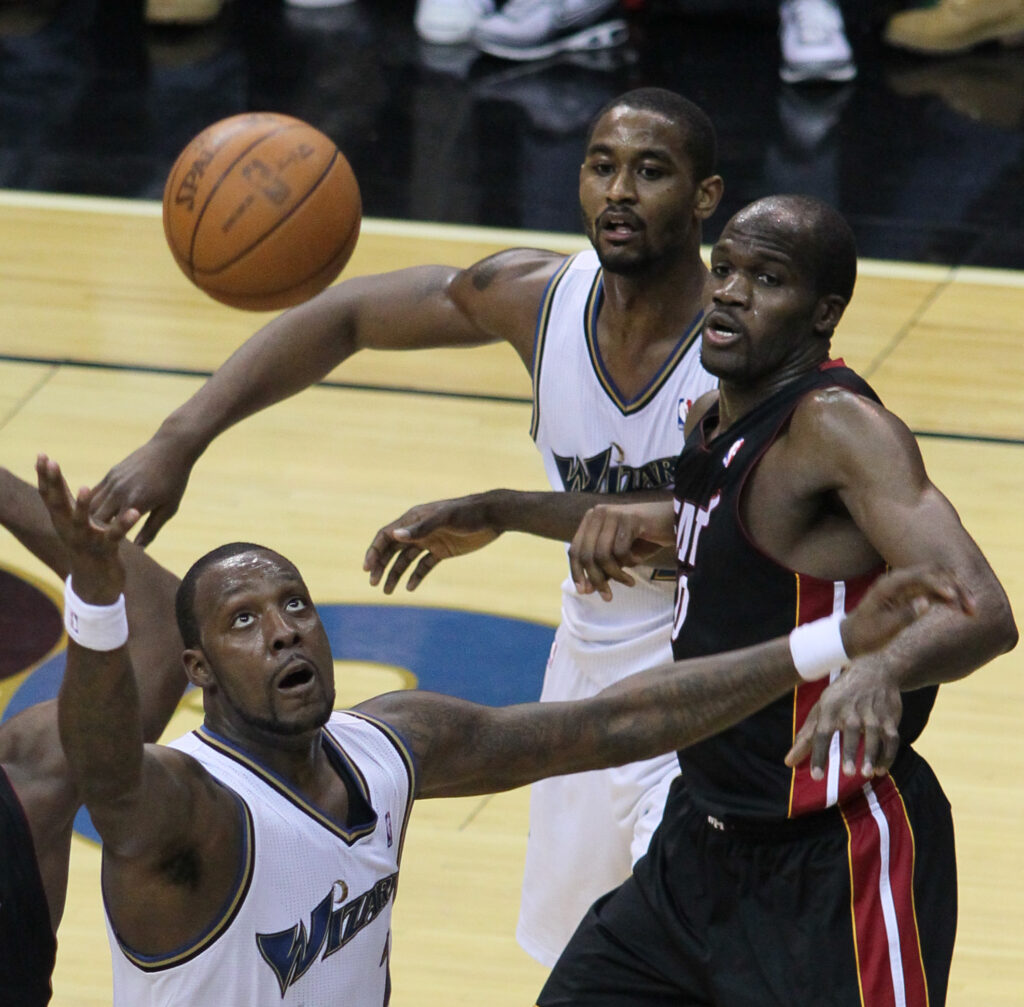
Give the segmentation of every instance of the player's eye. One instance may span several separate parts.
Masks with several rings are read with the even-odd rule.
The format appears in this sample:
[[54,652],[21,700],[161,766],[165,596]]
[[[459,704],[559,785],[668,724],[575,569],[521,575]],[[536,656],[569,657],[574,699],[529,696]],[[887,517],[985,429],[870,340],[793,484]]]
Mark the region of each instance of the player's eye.
[[232,628],[245,628],[252,625],[255,621],[255,616],[249,612],[237,613],[231,624]]
[[304,598],[298,597],[296,596],[288,600],[285,605],[286,610],[291,612],[302,611],[307,608],[307,604]]

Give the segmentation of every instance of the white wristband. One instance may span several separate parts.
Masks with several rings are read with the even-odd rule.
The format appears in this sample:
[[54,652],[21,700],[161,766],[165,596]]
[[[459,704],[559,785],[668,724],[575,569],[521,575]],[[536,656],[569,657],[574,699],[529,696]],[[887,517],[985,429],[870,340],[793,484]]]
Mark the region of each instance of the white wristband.
[[108,605],[87,604],[74,593],[70,574],[65,581],[64,602],[64,624],[70,638],[82,647],[96,651],[112,651],[124,645],[128,638],[128,625],[124,594],[120,595],[115,603]]
[[843,644],[840,628],[843,616],[830,616],[801,625],[792,630],[789,637],[790,652],[797,672],[806,681],[812,681],[825,677],[833,671],[845,667],[850,661]]

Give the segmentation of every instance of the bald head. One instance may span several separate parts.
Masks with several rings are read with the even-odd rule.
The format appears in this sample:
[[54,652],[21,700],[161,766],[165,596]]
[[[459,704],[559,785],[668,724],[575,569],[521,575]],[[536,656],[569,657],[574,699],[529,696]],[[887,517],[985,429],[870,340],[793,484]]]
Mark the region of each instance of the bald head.
[[196,611],[196,596],[199,583],[205,573],[216,568],[233,568],[239,576],[244,576],[246,567],[256,567],[269,561],[275,565],[290,570],[301,580],[297,570],[289,560],[269,548],[249,542],[234,542],[217,547],[198,559],[186,573],[178,589],[175,601],[176,617],[185,648],[190,649],[201,647],[201,634],[198,615]]
[[818,296],[837,295],[847,304],[852,297],[857,273],[857,255],[855,238],[849,225],[841,214],[828,204],[813,197],[800,195],[775,195],[755,201],[736,213],[724,227],[722,237],[730,233],[756,235],[778,245],[804,270],[813,283]]

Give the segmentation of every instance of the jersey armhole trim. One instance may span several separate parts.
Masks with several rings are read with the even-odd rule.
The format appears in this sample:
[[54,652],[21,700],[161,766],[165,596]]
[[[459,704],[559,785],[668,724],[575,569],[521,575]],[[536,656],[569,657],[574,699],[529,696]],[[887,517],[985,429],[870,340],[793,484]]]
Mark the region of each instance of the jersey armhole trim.
[[114,927],[108,908],[107,913],[111,928],[120,950],[128,961],[142,971],[148,973],[158,972],[181,965],[196,957],[215,942],[228,929],[243,905],[253,879],[255,867],[255,830],[251,812],[248,805],[239,794],[231,792],[241,809],[242,854],[233,890],[220,913],[197,939],[169,953],[160,955],[144,955],[135,951],[124,942]]
[[538,312],[538,317],[534,339],[534,349],[532,363],[532,412],[530,432],[531,437],[535,442],[538,435],[540,420],[540,384],[545,342],[550,315],[555,293],[561,279],[575,260],[577,255],[568,256],[548,282]]

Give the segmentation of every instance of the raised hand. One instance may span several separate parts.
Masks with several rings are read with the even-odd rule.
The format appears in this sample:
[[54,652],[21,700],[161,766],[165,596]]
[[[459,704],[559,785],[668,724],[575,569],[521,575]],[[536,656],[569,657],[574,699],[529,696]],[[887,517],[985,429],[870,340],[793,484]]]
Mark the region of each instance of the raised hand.
[[845,649],[855,660],[823,693],[802,725],[784,762],[795,767],[809,757],[812,778],[823,779],[833,735],[839,730],[842,740],[842,771],[849,776],[855,775],[861,742],[860,771],[865,778],[885,774],[895,758],[899,747],[898,728],[902,711],[901,692],[884,658],[874,654],[935,605],[951,605],[970,615],[974,610],[974,601],[950,571],[927,568],[896,570],[878,579],[855,610],[843,621],[842,632]]
[[494,541],[502,532],[490,523],[483,494],[417,505],[378,531],[365,555],[363,569],[370,574],[370,585],[377,586],[387,570],[383,591],[391,595],[408,568],[419,558],[406,583],[407,591],[415,590],[427,575],[443,560],[470,553]]
[[138,520],[139,512],[130,508],[118,514],[109,522],[102,522],[90,516],[91,489],[83,488],[76,495],[72,493],[56,462],[41,453],[37,459],[36,468],[39,491],[57,534],[68,550],[73,581],[76,590],[85,601],[101,604],[112,602],[123,589],[124,573],[118,554],[119,544]]
[[95,487],[89,499],[91,511],[101,523],[111,522],[130,508],[149,515],[136,537],[136,543],[144,547],[152,542],[164,524],[174,516],[186,489],[194,460],[172,445],[155,437],[112,468]]
[[598,592],[605,601],[612,600],[611,580],[631,587],[636,581],[626,568],[643,563],[674,540],[673,521],[673,507],[671,501],[661,501],[654,503],[618,505],[600,504],[587,511],[570,545],[569,558],[571,575],[578,592],[582,594]]

